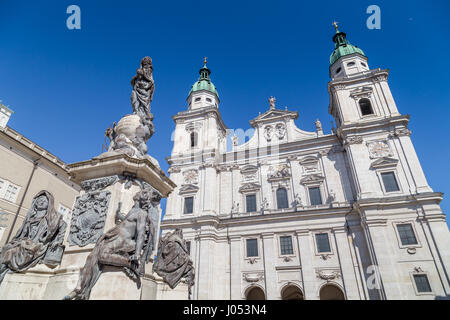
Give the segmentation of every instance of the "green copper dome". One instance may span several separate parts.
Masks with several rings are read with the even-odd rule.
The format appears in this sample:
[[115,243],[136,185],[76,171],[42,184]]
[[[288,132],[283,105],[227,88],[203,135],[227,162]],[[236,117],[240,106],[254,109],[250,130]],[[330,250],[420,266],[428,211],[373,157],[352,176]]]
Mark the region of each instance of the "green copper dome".
[[346,38],[346,34],[344,32],[340,32],[336,27],[336,33],[333,37],[333,41],[335,44],[335,49],[331,55],[330,58],[330,65],[331,65],[335,62],[341,57],[347,55],[353,54],[354,53],[358,53],[364,56],[365,56],[363,51],[359,48],[358,47],[351,44],[350,43]]
[[198,81],[194,83],[190,91],[188,96],[189,96],[194,92],[204,90],[208,91],[214,94],[218,97],[219,97],[217,90],[215,86],[212,82],[210,78],[211,71],[207,68],[205,60],[205,65],[201,68],[199,72],[200,76]]

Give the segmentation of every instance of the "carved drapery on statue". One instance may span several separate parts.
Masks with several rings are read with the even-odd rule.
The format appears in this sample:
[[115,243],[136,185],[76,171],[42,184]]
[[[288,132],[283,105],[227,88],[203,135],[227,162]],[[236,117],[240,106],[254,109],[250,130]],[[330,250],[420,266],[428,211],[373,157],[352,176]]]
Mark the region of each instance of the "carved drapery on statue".
[[43,263],[54,267],[60,263],[64,251],[64,247],[63,243],[66,225],[61,214],[57,213],[54,207],[54,198],[48,191],[41,191],[33,199],[32,204],[22,225],[14,238],[2,248],[0,255],[0,284],[8,271],[17,272],[21,272],[33,267],[39,263]]
[[133,87],[131,98],[131,103],[133,110],[133,115],[128,115],[122,118],[117,125],[113,124],[114,127],[106,129],[105,136],[109,138],[110,142],[108,153],[114,152],[126,154],[133,157],[141,157],[145,156],[148,150],[146,143],[154,133],[154,127],[152,121],[154,117],[151,112],[150,105],[153,96],[155,85],[152,74],[153,70],[152,61],[151,57],[146,57],[141,60],[140,68],[130,82]]
[[161,197],[161,193],[149,186],[147,186],[133,197],[134,205],[126,216],[120,213],[120,203],[116,215],[117,225],[100,237],[93,250],[89,255],[83,268],[80,272],[80,277],[76,288],[64,299],[89,299],[90,294],[92,289],[102,272],[103,266],[113,266],[121,269],[131,278],[137,282],[138,289],[140,286],[140,277],[145,274],[145,264],[149,262],[153,249],[157,230],[153,222],[155,219],[154,214],[159,216],[158,207]]
[[193,263],[187,250],[186,242],[183,238],[182,231],[181,229],[176,229],[171,233],[169,233],[159,240],[158,251],[156,260],[153,266],[153,271],[163,278],[164,281],[168,284],[171,289],[174,289],[183,278],[185,278],[189,289],[189,296],[191,293],[191,288],[194,284],[195,277]]

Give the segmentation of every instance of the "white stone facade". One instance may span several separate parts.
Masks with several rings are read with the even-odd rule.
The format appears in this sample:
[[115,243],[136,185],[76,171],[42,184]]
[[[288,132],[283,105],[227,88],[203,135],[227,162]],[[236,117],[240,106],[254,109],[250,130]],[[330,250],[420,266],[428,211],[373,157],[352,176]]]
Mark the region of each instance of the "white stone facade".
[[[172,155],[168,158],[170,178],[178,185],[168,198],[165,216],[161,226],[163,233],[177,227],[182,228],[185,239],[190,242],[191,254],[196,271],[196,283],[193,292],[193,299],[244,299],[254,297],[253,288],[259,288],[266,299],[288,299],[294,297],[308,299],[432,299],[449,298],[450,234],[439,204],[444,194],[433,191],[428,184],[413,146],[408,128],[409,115],[400,115],[387,83],[388,71],[379,69],[370,70],[365,57],[355,53],[341,57],[329,68],[332,79],[329,83],[330,104],[329,111],[338,126],[331,134],[324,134],[319,121],[316,132],[307,132],[295,127],[296,112],[271,108],[250,122],[256,133],[242,146],[234,143],[227,152],[226,129],[216,103],[189,109],[174,116],[176,125]],[[328,234],[329,250],[319,252],[316,234]],[[247,257],[247,239],[257,239],[257,256]],[[281,237],[291,236],[292,252],[281,254]],[[277,193],[280,188],[286,190],[288,207],[279,209]],[[399,232],[402,227],[411,230],[414,238],[407,245]],[[256,197],[256,212],[248,212],[246,198],[249,194]],[[185,210],[185,199],[193,197],[192,214]],[[429,290],[416,287],[419,280],[429,282]],[[333,78],[338,67],[345,69]],[[192,93],[188,98],[188,104],[193,101]]]

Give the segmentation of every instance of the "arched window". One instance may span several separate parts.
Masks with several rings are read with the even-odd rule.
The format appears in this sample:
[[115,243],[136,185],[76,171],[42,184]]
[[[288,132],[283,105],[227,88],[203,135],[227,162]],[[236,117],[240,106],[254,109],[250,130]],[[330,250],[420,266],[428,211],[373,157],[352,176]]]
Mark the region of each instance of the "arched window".
[[262,289],[258,287],[254,287],[250,289],[247,294],[246,297],[247,300],[265,300],[265,295]]
[[285,188],[279,188],[276,193],[277,195],[277,205],[278,209],[282,209],[287,208],[289,207],[288,200],[287,192]]
[[321,288],[320,293],[320,300],[345,300],[345,298],[344,294],[341,289],[334,285],[326,285]]
[[359,100],[359,104],[361,112],[361,113],[363,116],[373,114],[373,110],[369,99],[365,98]]
[[191,145],[192,148],[197,146],[198,138],[198,134],[196,132],[192,132],[190,135],[190,139]]
[[282,300],[304,300],[304,297],[302,292],[298,287],[293,285],[289,285],[282,290],[281,294]]

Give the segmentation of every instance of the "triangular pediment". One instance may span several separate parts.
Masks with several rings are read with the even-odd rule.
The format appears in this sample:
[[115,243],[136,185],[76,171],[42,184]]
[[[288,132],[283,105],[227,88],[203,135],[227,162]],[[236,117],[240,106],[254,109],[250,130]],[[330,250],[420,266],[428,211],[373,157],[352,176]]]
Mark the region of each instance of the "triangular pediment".
[[253,165],[247,165],[245,166],[239,171],[243,174],[247,174],[256,172],[258,169],[258,167]]
[[318,174],[310,174],[312,175],[308,175],[301,179],[300,182],[302,184],[306,184],[311,183],[324,181],[322,180],[326,179],[322,176]]
[[291,111],[285,110],[273,109],[271,109],[260,115],[254,119],[249,122],[253,126],[257,123],[261,122],[266,123],[264,122],[269,122],[273,120],[279,120],[286,117],[296,119],[298,118],[298,112]]
[[259,190],[261,188],[260,184],[256,183],[245,183],[239,188],[239,192],[251,191],[255,190]]
[[179,194],[196,193],[199,189],[199,187],[192,184],[184,184],[186,185],[182,185],[179,191]]
[[394,167],[397,165],[398,161],[397,159],[387,157],[383,157],[383,158],[378,159],[373,162],[372,161],[371,167],[374,168],[381,168],[390,167]]

